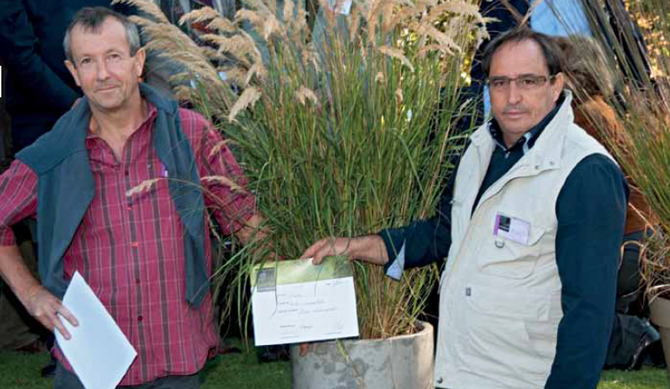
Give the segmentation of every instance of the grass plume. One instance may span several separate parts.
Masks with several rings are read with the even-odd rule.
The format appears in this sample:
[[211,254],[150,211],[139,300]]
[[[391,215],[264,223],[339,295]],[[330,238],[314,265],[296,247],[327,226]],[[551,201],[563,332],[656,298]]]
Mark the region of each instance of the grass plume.
[[[213,121],[231,142],[249,177],[249,189],[257,194],[257,206],[266,218],[267,237],[278,256],[295,259],[312,242],[326,236],[354,236],[408,223],[412,220],[433,214],[446,176],[451,168],[448,158],[462,148],[462,138],[453,135],[452,120],[462,114],[458,96],[463,80],[459,75],[465,58],[485,32],[477,23],[487,22],[474,12],[469,1],[452,0],[417,2],[401,0],[355,1],[346,21],[323,2],[313,31],[307,21],[303,3],[285,2],[281,10],[273,0],[245,0],[232,23],[237,31],[224,27],[211,36],[200,37],[228,60],[204,70],[207,55],[185,44],[188,54],[172,43],[174,33],[166,27],[153,36],[153,46],[187,67],[182,79],[195,81],[196,88],[178,85],[177,93]],[[411,332],[440,269],[433,267],[407,271],[399,283],[387,278],[380,267],[354,264],[360,327],[363,338],[387,337]],[[248,269],[258,258],[258,251],[246,247],[216,272],[222,294],[244,294],[248,289]],[[209,11],[201,11],[184,19],[212,24],[220,17]],[[436,29],[438,13],[451,24],[449,31]],[[218,80],[218,71],[226,71],[227,81]],[[197,55],[199,59],[192,64],[183,60]],[[242,88],[237,94],[230,94],[234,88]]]

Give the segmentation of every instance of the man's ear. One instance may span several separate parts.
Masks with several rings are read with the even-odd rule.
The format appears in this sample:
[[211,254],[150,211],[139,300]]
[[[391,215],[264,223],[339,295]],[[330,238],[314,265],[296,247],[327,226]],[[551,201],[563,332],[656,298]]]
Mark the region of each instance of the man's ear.
[[560,72],[554,76],[554,78],[552,86],[552,90],[554,102],[558,101],[559,98],[565,86],[566,80],[564,73]]
[[135,55],[135,61],[136,69],[138,76],[141,76],[142,74],[146,59],[146,52],[144,48],[140,48]]
[[64,62],[71,75],[72,75],[75,81],[77,86],[81,87],[81,85],[76,68],[74,64],[70,61],[69,60],[65,60]]

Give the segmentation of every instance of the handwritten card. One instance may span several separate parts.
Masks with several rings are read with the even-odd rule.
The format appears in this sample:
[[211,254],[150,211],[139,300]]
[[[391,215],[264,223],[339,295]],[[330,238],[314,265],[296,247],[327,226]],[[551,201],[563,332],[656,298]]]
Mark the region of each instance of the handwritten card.
[[252,309],[256,346],[306,342],[359,336],[352,266],[345,257],[332,257],[315,266],[308,260],[279,261],[256,267],[252,273]]

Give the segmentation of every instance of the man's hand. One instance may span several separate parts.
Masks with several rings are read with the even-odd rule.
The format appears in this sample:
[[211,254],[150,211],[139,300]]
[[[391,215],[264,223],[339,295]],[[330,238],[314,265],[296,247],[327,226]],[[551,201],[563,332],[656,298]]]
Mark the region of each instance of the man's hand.
[[31,273],[27,267],[16,245],[0,246],[0,273],[20,301],[29,313],[33,316],[44,326],[52,332],[55,327],[62,334],[65,339],[70,339],[70,335],[56,314],[60,314],[68,320],[73,326],[77,326],[78,322],[71,312],[64,307],[61,301],[45,289]]
[[71,335],[66,329],[57,314],[60,314],[74,326],[78,326],[78,322],[72,313],[64,306],[60,300],[48,291],[41,285],[36,285],[31,290],[25,300],[25,305],[28,312],[50,331],[56,329],[62,334],[65,339],[70,339]]
[[353,238],[349,238],[333,237],[320,240],[315,243],[306,250],[301,256],[301,258],[312,258],[313,265],[320,264],[326,256],[331,256],[344,255],[353,260],[359,260],[370,263],[380,265],[385,265],[388,261],[388,255],[383,240],[377,234]]
[[325,257],[343,255],[349,257],[349,251],[352,239],[332,237],[319,240],[307,249],[305,251],[301,256],[301,258],[312,258],[312,263],[316,265],[321,263]]

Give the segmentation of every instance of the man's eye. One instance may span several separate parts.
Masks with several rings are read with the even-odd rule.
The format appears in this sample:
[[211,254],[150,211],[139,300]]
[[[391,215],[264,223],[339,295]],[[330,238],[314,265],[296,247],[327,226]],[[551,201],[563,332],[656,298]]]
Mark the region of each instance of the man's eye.
[[506,86],[508,82],[507,80],[501,79],[497,79],[492,81],[491,82],[492,87],[497,88],[501,88]]
[[526,87],[530,87],[535,86],[538,84],[538,80],[536,78],[532,77],[525,77],[524,78],[520,78],[517,82],[521,85]]
[[91,63],[91,59],[87,58],[83,59],[82,59],[80,63],[83,65],[86,65]]

